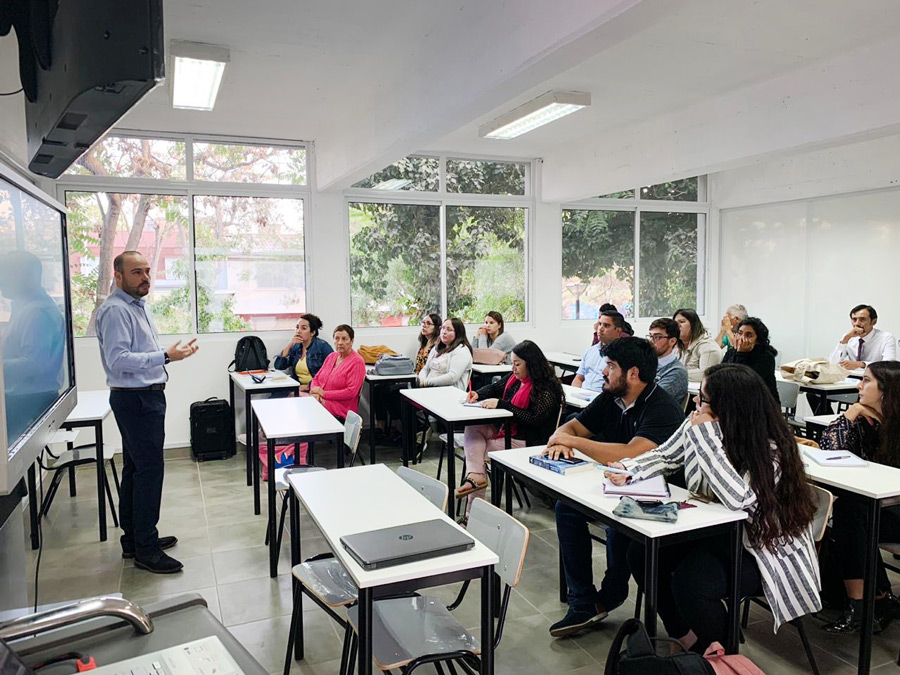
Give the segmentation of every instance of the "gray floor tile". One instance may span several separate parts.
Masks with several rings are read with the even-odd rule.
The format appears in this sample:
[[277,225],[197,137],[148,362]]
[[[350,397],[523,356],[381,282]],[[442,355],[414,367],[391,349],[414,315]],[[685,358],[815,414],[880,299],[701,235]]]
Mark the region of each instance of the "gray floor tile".
[[[272,673],[279,672],[283,668],[286,650],[290,616],[286,615],[228,627],[229,631],[240,641],[257,660],[263,668]],[[305,612],[304,620],[305,646],[304,663],[307,667],[318,664],[339,662],[341,651],[341,642],[333,626],[335,622],[322,612]],[[324,672],[307,670],[304,672]],[[301,664],[296,664],[299,670]]]
[[[265,546],[257,546],[252,548],[240,549],[216,552],[212,554],[217,584],[222,585],[257,578],[268,578],[269,572],[269,548]],[[282,546],[278,570],[279,574],[287,574],[290,570],[290,549],[286,540]]]
[[290,614],[292,610],[292,592],[291,575],[283,574],[272,580],[268,576],[218,585],[218,591],[223,623],[228,626],[246,623]]
[[136,597],[130,598],[135,602],[142,605],[184,595],[186,593],[198,593],[206,600],[207,606],[210,611],[217,619],[221,621],[221,613],[219,605],[217,589],[214,585],[207,588],[196,589],[192,591],[188,591],[147,597],[143,598]]

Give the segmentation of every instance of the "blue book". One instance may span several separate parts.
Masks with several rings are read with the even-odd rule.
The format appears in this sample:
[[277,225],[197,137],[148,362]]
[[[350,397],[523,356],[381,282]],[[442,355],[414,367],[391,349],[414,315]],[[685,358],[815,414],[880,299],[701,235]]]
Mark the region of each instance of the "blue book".
[[553,460],[539,454],[529,457],[530,463],[542,468],[552,471],[559,474],[566,475],[590,470],[594,464],[593,462],[577,459],[563,459]]

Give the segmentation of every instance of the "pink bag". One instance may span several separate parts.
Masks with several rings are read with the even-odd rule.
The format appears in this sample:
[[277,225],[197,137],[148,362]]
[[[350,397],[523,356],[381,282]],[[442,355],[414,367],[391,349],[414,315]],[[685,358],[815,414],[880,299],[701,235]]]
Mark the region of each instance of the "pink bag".
[[717,675],[766,675],[763,671],[750,661],[746,656],[740,655],[729,655],[725,654],[725,650],[721,644],[717,642],[713,642],[704,653],[704,657]]
[[[276,446],[275,451],[275,469],[283,468],[294,464],[294,444]],[[265,444],[260,444],[259,451],[259,455],[261,467],[261,481],[268,481],[268,461],[267,448]],[[306,464],[306,458],[308,445],[305,443],[301,443],[300,448],[298,464]]]

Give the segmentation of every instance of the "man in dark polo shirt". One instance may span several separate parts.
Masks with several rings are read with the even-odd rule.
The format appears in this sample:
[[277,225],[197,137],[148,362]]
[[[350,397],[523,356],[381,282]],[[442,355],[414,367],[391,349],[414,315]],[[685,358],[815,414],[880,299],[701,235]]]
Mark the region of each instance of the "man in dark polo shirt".
[[[625,337],[615,340],[608,346],[606,367],[603,372],[603,392],[576,418],[563,425],[549,440],[545,454],[554,457],[571,457],[576,449],[596,460],[605,463],[639,455],[660,445],[674,433],[685,417],[679,402],[654,382],[659,360],[654,349],[644,338]],[[593,584],[592,565],[592,543],[588,529],[588,517],[561,502],[556,503],[556,519],[559,543],[567,582],[569,611],[565,617],[551,626],[550,632],[553,637],[565,637],[597,624],[627,599],[630,574],[626,556],[630,539],[609,528],[607,532],[607,568],[599,593]]]

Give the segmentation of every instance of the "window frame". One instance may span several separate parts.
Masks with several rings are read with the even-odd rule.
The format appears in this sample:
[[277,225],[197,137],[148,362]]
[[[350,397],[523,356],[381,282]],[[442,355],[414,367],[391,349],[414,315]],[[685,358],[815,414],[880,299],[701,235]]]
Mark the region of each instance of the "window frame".
[[[182,196],[188,198],[188,257],[190,261],[188,279],[191,290],[192,335],[203,336],[205,340],[219,338],[231,341],[242,333],[226,332],[200,333],[197,305],[194,198],[198,196],[279,198],[299,199],[302,203],[303,217],[304,286],[308,312],[313,304],[312,296],[308,231],[311,219],[315,160],[313,144],[307,141],[233,136],[209,134],[191,134],[171,132],[156,132],[125,129],[113,129],[106,135],[115,137],[144,138],[185,142],[185,180],[109,176],[105,177],[63,174],[55,185],[57,199],[66,204],[66,192],[109,192]],[[193,174],[193,142],[203,142],[238,145],[250,145],[303,149],[306,153],[306,180],[303,185],[263,184],[232,182],[195,181]],[[256,332],[283,333],[283,330],[262,330]],[[91,336],[82,336],[76,339],[86,338],[95,339]]]
[[[697,305],[698,314],[704,317],[710,292],[708,268],[711,252],[709,243],[710,237],[710,207],[708,189],[708,176],[698,176],[698,197],[704,197],[703,201],[678,201],[635,199],[612,199],[592,198],[560,204],[560,241],[562,237],[562,212],[566,210],[583,210],[633,212],[634,221],[634,247],[635,251],[634,270],[634,316],[629,318],[635,321],[648,320],[658,317],[643,315],[641,311],[640,294],[640,248],[641,214],[645,212],[664,213],[690,213],[704,216],[702,228],[698,230],[697,255],[698,276],[697,285],[698,294]],[[592,318],[574,319],[567,319],[562,316],[562,306],[560,306],[560,321],[563,326],[592,324],[597,320]],[[641,186],[631,188],[625,186],[622,190],[632,189],[639,195]],[[702,297],[698,296],[702,288]]]
[[[447,226],[446,207],[472,207],[525,208],[525,231],[523,241],[523,268],[525,295],[524,301],[525,315],[524,320],[507,322],[510,327],[516,326],[528,328],[534,328],[531,286],[532,270],[531,258],[533,229],[536,207],[534,184],[536,160],[510,157],[489,156],[461,153],[440,153],[418,152],[410,155],[418,157],[433,157],[439,159],[439,188],[437,192],[428,192],[405,190],[386,191],[369,188],[348,188],[343,191],[343,225],[346,236],[346,268],[348,289],[352,288],[352,277],[350,261],[350,203],[362,202],[403,205],[430,205],[439,207],[441,277],[440,282],[441,304],[440,315],[447,318]],[[525,195],[501,195],[446,192],[447,159],[526,164]],[[396,330],[398,327],[378,326],[357,326],[361,330]],[[352,312],[352,304],[348,309]]]

